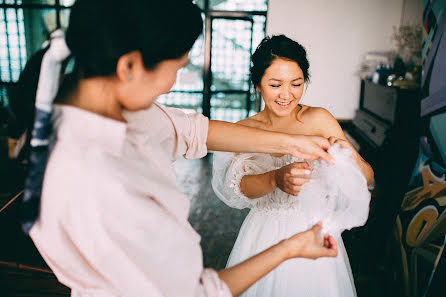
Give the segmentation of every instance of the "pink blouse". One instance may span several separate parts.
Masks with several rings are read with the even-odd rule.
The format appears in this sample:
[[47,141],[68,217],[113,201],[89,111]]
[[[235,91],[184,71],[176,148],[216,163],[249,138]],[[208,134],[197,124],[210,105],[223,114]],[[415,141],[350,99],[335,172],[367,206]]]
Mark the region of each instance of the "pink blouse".
[[213,270],[203,269],[200,236],[196,233],[187,220],[190,203],[188,198],[176,188],[172,162],[181,156],[188,158],[199,158],[207,154],[206,141],[209,119],[199,114],[186,114],[179,110],[154,104],[150,109],[134,112],[126,112],[124,116],[128,123],[116,121],[71,106],[55,105],[54,115],[57,141],[52,150],[45,174],[39,218],[31,230],[30,235],[42,256],[54,272],[59,281],[72,289],[72,296],[154,296],[184,297],[193,296],[231,296],[228,288]]

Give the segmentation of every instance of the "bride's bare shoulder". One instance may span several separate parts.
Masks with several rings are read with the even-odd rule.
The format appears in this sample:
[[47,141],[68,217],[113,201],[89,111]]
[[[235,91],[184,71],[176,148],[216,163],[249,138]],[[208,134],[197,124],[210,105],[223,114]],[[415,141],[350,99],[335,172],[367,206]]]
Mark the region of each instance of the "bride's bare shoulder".
[[324,124],[328,121],[332,121],[334,118],[332,114],[327,110],[325,108],[319,107],[315,107],[304,105],[302,105],[302,108],[298,115],[298,118],[305,122],[310,122],[315,123]]
[[324,108],[320,107],[315,107],[305,106],[307,107],[302,109],[301,116],[298,117],[310,131],[309,132],[313,135],[317,135],[325,137],[340,135],[340,131],[342,131],[338,122],[335,118],[329,111]]

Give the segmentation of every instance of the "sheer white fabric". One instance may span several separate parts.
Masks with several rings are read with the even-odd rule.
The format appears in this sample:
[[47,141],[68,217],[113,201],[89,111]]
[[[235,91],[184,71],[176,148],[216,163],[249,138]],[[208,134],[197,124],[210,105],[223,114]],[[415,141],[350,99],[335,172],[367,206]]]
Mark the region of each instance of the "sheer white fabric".
[[319,220],[323,221],[325,231],[334,236],[339,246],[339,255],[335,258],[323,258],[315,260],[303,259],[293,259],[287,261],[256,283],[241,296],[246,297],[258,297],[262,296],[293,297],[303,296],[310,297],[343,297],[356,296],[355,288],[348,258],[340,235],[343,230],[364,224],[367,218],[370,198],[365,179],[355,162],[350,157],[350,151],[335,145],[328,152],[337,160],[334,165],[319,161],[310,162],[313,169],[312,180],[303,186],[299,196],[292,196],[278,189],[260,198],[250,199],[240,191],[240,182],[244,175],[261,174],[301,160],[290,156],[275,157],[265,154],[247,154],[215,153],[214,157],[213,188],[218,197],[229,206],[236,208],[252,208],[242,226],[228,261],[227,267],[233,266],[278,242],[298,232],[306,230]]
[[324,231],[333,235],[339,235],[345,230],[364,225],[367,220],[369,211],[370,193],[368,189],[366,180],[355,161],[351,157],[351,151],[335,144],[329,151],[336,161],[334,165],[323,162],[313,162],[313,175],[311,181],[303,186],[301,191],[298,196],[301,211],[306,214],[308,225],[309,228],[319,221],[323,221]]

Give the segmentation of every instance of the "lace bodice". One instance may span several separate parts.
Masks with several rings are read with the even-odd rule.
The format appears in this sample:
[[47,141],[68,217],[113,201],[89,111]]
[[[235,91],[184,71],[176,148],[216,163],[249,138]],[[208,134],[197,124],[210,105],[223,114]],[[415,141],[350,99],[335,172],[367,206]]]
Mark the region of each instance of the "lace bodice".
[[268,214],[289,215],[304,215],[309,227],[319,220],[323,221],[325,231],[338,232],[362,225],[367,221],[370,197],[365,178],[354,160],[350,157],[351,151],[335,145],[328,151],[336,159],[336,164],[328,164],[323,161],[313,161],[309,163],[313,170],[311,177],[311,181],[305,184],[298,196],[289,195],[278,188],[273,191],[259,198],[251,199],[245,196],[240,189],[240,183],[243,176],[260,174],[280,168],[294,162],[304,161],[290,156],[276,157],[266,154],[248,154],[214,153],[214,162],[212,186],[217,196],[230,207],[241,209],[248,208]]

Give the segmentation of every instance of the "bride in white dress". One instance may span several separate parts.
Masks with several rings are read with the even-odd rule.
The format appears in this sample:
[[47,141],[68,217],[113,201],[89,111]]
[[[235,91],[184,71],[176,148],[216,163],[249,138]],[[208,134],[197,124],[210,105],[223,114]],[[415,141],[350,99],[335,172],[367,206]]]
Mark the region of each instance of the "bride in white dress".
[[309,79],[309,65],[304,47],[284,35],[265,38],[258,47],[252,58],[251,78],[256,89],[261,94],[266,106],[260,113],[239,122],[239,124],[274,131],[327,137],[332,145],[329,151],[335,161],[332,165],[322,161],[307,162],[287,155],[215,153],[214,157],[213,188],[218,197],[228,205],[235,208],[252,208],[242,226],[228,261],[227,268],[235,265],[297,232],[305,230],[318,221],[322,221],[325,231],[334,237],[338,243],[338,256],[334,258],[326,258],[314,260],[304,259],[294,259],[283,264],[255,284],[244,293],[242,297],[342,297],[357,296],[348,258],[340,235],[344,230],[363,225],[367,220],[370,197],[367,187],[373,178],[373,171],[369,164],[361,158],[345,137],[338,123],[330,113],[324,109],[299,104],[305,85]]

